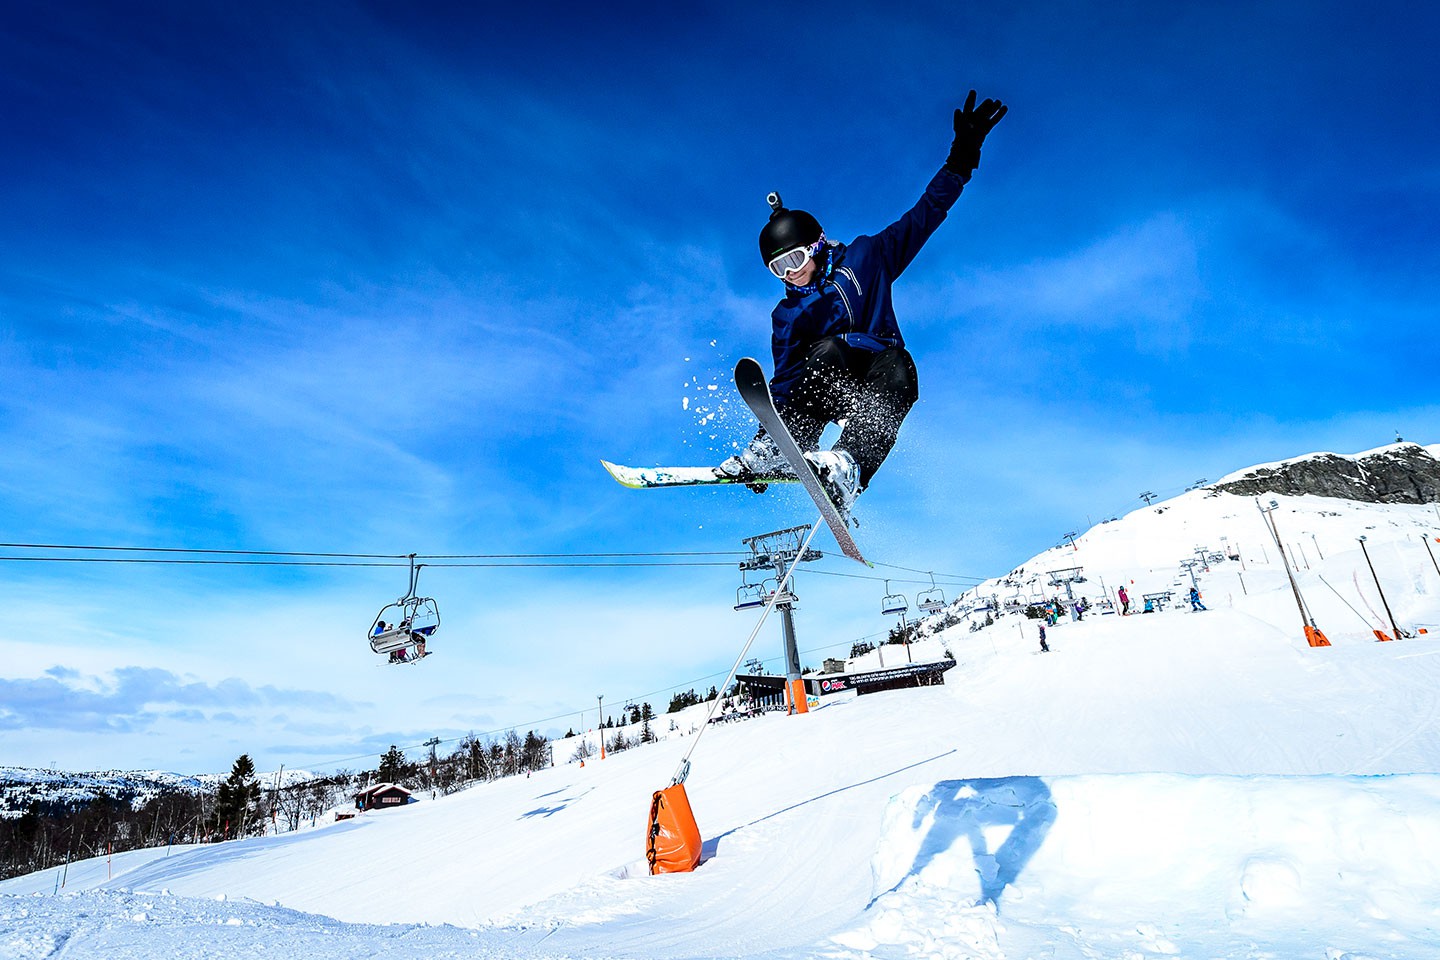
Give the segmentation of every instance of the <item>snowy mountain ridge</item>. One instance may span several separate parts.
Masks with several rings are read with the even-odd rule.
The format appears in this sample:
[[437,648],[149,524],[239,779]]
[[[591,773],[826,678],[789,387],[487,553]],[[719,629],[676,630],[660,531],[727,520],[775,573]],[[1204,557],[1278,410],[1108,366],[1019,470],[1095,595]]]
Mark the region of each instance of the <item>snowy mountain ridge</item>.
[[[162,770],[69,772],[34,768],[0,765],[0,817],[19,817],[34,803],[44,808],[55,806],[77,807],[101,796],[107,796],[138,809],[157,797],[172,793],[213,794],[226,776],[222,774],[184,775]],[[304,771],[287,771],[283,773],[283,786],[311,779],[314,775]],[[257,774],[257,781],[267,788],[277,784],[277,774]]]
[[213,792],[223,778],[216,775],[185,776],[164,771],[103,771],[74,773],[22,767],[0,766],[0,817],[19,817],[35,803],[44,808],[54,806],[78,806],[104,795],[129,804],[137,810],[156,797],[175,792],[194,793]]
[[1440,501],[1440,444],[1428,447],[1411,443],[1398,442],[1358,454],[1315,453],[1274,463],[1259,465],[1228,475],[1210,487],[1219,491],[1244,496],[1254,496],[1264,493],[1294,495],[1306,494],[1374,503],[1401,503],[1422,504]]

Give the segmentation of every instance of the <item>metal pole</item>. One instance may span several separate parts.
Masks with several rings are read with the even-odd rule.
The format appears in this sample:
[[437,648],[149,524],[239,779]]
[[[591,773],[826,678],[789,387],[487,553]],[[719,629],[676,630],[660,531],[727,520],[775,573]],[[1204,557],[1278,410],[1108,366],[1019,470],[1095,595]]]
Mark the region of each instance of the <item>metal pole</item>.
[[600,743],[600,759],[602,760],[606,758],[604,738],[605,737],[603,723],[603,695],[597,695],[597,731]]
[[1298,587],[1284,552],[1278,532],[1278,528],[1273,518],[1274,506],[1269,512],[1260,506],[1257,499],[1257,506],[1265,520],[1279,551],[1298,609],[1302,617],[1302,625],[1307,628],[1311,627]]
[[[783,645],[786,667],[786,687],[789,704],[789,715],[808,712],[808,703],[805,695],[791,604],[783,600],[777,603],[781,616]],[[775,560],[777,579],[777,595],[794,594],[793,587],[780,587],[787,573],[787,564],[782,555]],[[797,555],[795,563],[799,562],[803,549]]]
[[1392,625],[1394,639],[1399,640],[1402,635],[1397,625],[1382,589],[1375,570],[1368,554],[1368,550],[1365,545],[1366,537],[1361,535],[1359,541],[1373,577],[1384,607]]
[[805,697],[792,610],[790,603],[780,603],[779,607],[781,615],[782,632],[786,666],[786,676],[790,715],[808,712],[808,704]]
[[1436,558],[1430,545],[1428,536],[1422,535],[1422,541],[1425,545],[1432,561],[1432,565],[1435,566],[1437,574],[1440,574],[1440,563],[1437,563]]

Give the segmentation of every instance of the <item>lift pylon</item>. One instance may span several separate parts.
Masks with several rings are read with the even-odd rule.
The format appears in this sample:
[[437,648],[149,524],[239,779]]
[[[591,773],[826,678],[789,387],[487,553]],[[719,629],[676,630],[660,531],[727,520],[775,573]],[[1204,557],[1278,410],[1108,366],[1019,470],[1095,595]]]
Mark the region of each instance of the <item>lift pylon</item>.
[[[775,569],[777,584],[783,582],[787,571],[794,565],[823,557],[820,551],[809,548],[807,536],[814,529],[809,526],[798,526],[747,538],[742,541],[751,551],[751,556],[739,564],[742,573],[755,570]],[[791,713],[807,713],[808,709],[794,625],[793,612],[795,597],[792,577],[786,588],[785,594],[775,598],[774,606],[780,610],[786,665],[786,689]],[[761,603],[769,603],[774,593],[773,588]]]

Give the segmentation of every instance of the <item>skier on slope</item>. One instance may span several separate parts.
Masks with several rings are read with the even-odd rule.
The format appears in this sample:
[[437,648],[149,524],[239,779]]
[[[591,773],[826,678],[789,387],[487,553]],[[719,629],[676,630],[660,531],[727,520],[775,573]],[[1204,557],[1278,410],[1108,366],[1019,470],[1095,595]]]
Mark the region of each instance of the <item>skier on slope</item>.
[[[785,283],[785,294],[772,313],[773,376],[769,384],[779,413],[841,512],[848,513],[856,496],[867,486],[896,441],[901,423],[919,396],[914,360],[905,348],[892,305],[891,286],[946,217],[979,163],[982,141],[1009,109],[998,100],[985,99],[977,108],[974,90],[954,113],[954,140],[947,160],[911,211],[876,235],[858,237],[848,245],[827,239],[818,221],[806,211],[785,209],[778,194],[770,194],[772,213],[758,240],[762,259],[773,275]],[[718,469],[729,476],[741,478],[790,474],[790,467],[763,428],[741,453],[724,461]],[[831,451],[816,451],[826,423],[846,420],[844,429]],[[754,482],[750,488],[762,493],[766,485]]]

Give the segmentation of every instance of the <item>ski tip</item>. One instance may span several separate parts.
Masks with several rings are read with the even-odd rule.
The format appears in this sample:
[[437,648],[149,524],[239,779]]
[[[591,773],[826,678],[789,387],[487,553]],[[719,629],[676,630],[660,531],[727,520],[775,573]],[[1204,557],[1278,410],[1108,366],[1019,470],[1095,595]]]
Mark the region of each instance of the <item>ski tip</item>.
[[757,359],[749,357],[742,357],[737,363],[735,369],[735,378],[738,383],[744,383],[765,382],[763,368]]
[[632,489],[643,486],[634,480],[629,469],[601,458],[600,462],[602,466],[611,477],[622,485]]

